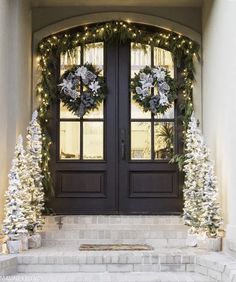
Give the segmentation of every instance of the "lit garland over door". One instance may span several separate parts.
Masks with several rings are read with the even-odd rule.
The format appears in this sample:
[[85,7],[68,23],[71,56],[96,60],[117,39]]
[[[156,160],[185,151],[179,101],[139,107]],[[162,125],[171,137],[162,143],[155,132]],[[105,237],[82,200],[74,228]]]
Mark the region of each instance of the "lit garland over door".
[[[199,56],[199,45],[190,39],[180,34],[162,29],[156,28],[151,31],[147,28],[137,24],[125,22],[119,22],[115,21],[86,27],[64,32],[50,36],[42,40],[38,46],[38,57],[39,69],[41,73],[41,79],[37,86],[37,94],[40,98],[39,114],[41,123],[43,130],[43,157],[44,185],[47,195],[53,194],[53,185],[48,164],[50,157],[50,149],[51,141],[48,132],[48,124],[50,117],[50,105],[56,102],[58,98],[57,78],[55,74],[57,71],[57,60],[58,54],[64,54],[68,53],[72,56],[76,56],[76,51],[77,47],[86,43],[105,42],[114,42],[121,44],[131,41],[135,43],[149,44],[151,46],[165,49],[171,52],[179,74],[179,80],[178,90],[181,95],[179,97],[179,117],[183,131],[181,138],[185,139],[187,124],[193,110],[192,95],[192,91],[194,79],[194,63]],[[174,159],[181,164],[184,158],[184,155],[176,155]]]

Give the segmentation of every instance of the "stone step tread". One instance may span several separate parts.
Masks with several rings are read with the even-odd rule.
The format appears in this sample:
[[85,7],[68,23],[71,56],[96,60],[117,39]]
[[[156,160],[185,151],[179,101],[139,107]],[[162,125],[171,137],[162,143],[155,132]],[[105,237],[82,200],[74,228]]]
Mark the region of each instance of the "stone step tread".
[[211,282],[215,280],[200,274],[189,272],[184,272],[180,273],[172,272],[159,273],[149,272],[143,272],[141,273],[105,273],[19,273],[11,277],[9,276],[4,279],[0,277],[0,281],[4,282],[22,281],[55,282],[103,282]]
[[[175,255],[197,255],[195,254],[207,255],[216,254],[215,252],[209,252],[205,250],[198,248],[191,247],[177,248],[172,247],[168,248],[168,247],[155,248],[154,250],[136,251],[115,251],[117,250],[111,251],[79,251],[78,247],[56,246],[42,246],[41,248],[37,249],[30,249],[26,252],[21,252],[23,253],[18,254],[18,256],[39,255],[48,255],[46,256],[55,255],[69,254],[73,255],[94,254],[112,254],[110,255],[117,254],[128,254],[132,253],[139,254],[144,254]],[[217,254],[221,254],[221,252],[217,253]]]
[[[146,225],[153,224],[157,225],[160,224],[166,225],[170,224],[183,224],[183,219],[179,216],[168,216],[146,215],[148,216],[140,215],[90,215],[92,216],[86,215],[80,215],[76,216],[61,216],[62,221],[63,225],[68,225],[79,224],[81,225],[86,224],[93,225],[106,224],[110,225],[117,224],[130,224],[128,225],[142,224]],[[60,216],[46,216],[45,221],[46,225],[55,225],[60,218]]]
[[170,231],[183,232],[187,232],[188,228],[185,226],[181,224],[177,225],[159,225],[149,224],[144,226],[143,224],[135,225],[129,225],[131,224],[124,225],[120,224],[108,225],[109,224],[93,225],[89,224],[85,225],[76,224],[70,225],[63,224],[62,228],[60,230],[56,224],[55,224],[51,226],[45,226],[47,227],[42,230],[45,232],[54,232],[59,231],[68,232],[72,231],[76,232],[81,231],[83,232],[88,231],[94,232],[95,231],[111,231],[116,232],[120,231],[120,232],[129,230],[132,231],[142,230],[144,233],[144,230],[152,231],[156,232],[160,231],[161,232]]
[[196,255],[204,255],[206,251],[197,249],[189,248],[180,249],[170,248],[164,248],[147,251],[79,251],[78,248],[63,248],[43,247],[40,249],[36,249],[25,252],[18,255],[17,258],[19,264],[65,264],[93,264],[132,263],[132,264],[136,263],[141,264],[139,263],[157,264],[166,263],[187,264],[195,262]]

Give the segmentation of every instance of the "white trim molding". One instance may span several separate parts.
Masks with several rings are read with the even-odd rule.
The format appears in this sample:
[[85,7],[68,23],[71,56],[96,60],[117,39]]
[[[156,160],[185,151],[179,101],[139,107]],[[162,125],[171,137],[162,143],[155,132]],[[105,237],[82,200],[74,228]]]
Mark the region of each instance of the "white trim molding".
[[156,26],[182,34],[201,44],[201,35],[195,31],[185,26],[169,20],[159,17],[142,14],[126,12],[106,12],[102,13],[89,14],[80,16],[72,17],[68,19],[55,23],[45,27],[34,33],[36,41],[40,41],[43,38],[52,34],[56,33],[72,28],[79,26],[108,21],[117,20],[129,21],[131,22]]

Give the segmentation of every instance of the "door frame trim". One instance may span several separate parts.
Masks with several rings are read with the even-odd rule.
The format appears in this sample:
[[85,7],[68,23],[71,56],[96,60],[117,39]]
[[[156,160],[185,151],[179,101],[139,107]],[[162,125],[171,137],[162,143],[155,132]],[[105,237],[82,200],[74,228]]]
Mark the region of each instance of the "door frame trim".
[[78,26],[91,24],[99,22],[109,21],[116,20],[127,21],[134,22],[142,24],[146,24],[173,31],[174,32],[184,34],[184,35],[201,44],[201,35],[197,32],[185,26],[173,21],[160,17],[152,16],[144,14],[139,13],[121,12],[105,12],[101,13],[93,13],[80,16],[71,17],[71,18],[57,22],[53,24],[47,26],[35,32],[34,33],[34,41],[39,41],[45,37],[55,33],[61,32],[65,30],[73,28]]

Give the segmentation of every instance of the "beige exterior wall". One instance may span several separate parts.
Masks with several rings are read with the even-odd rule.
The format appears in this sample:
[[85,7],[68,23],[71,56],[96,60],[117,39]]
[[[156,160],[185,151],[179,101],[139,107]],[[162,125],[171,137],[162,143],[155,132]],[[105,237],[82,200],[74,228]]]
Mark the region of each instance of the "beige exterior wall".
[[236,86],[235,82],[236,76],[236,58],[235,54],[236,46],[236,16],[236,1],[230,0],[214,0],[216,1],[207,0],[203,9],[203,129],[207,142],[211,149],[213,157],[216,162],[216,167],[221,195],[221,199],[227,231],[226,235],[228,239],[232,239],[236,240],[236,206],[235,202],[236,196],[236,175],[235,170],[236,148],[236,120],[235,116],[236,110]]
[[0,3],[0,86],[0,136],[0,223],[3,216],[4,192],[7,187],[7,176],[13,154],[17,134],[25,134],[27,124],[30,118],[31,110],[31,41],[32,36],[31,25],[31,10],[28,1],[24,0],[1,0]]

